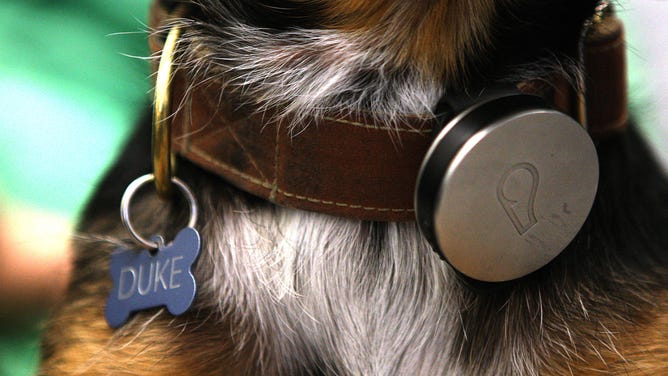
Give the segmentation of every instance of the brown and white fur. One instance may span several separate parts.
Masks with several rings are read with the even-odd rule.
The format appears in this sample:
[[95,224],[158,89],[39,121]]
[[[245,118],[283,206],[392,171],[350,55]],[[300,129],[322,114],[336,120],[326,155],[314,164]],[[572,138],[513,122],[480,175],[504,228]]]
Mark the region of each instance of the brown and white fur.
[[[130,241],[117,216],[121,194],[131,180],[150,171],[150,137],[147,117],[84,211],[76,242],[77,254],[73,279],[65,302],[55,311],[44,339],[41,374],[188,375],[268,374],[285,375],[473,375],[668,374],[668,184],[635,129],[597,141],[602,173],[598,197],[587,223],[567,250],[552,263],[523,279],[482,289],[465,283],[432,250],[413,223],[365,222],[279,207],[240,191],[186,161],[180,161],[179,176],[193,188],[203,210],[197,225],[203,239],[203,250],[195,271],[200,288],[194,308],[184,316],[172,317],[162,308],[139,313],[118,330],[111,330],[104,321],[104,305],[111,286],[107,271],[110,251]],[[553,72],[565,72],[576,82],[581,74],[577,63],[578,43],[586,20],[594,13],[595,0],[193,0],[184,16],[174,21],[184,27],[179,64],[199,80],[217,80],[225,85],[226,94],[260,110],[275,109],[298,120],[362,110],[390,124],[405,114],[428,114],[442,95],[474,85],[540,79]],[[135,223],[145,233],[172,233],[187,217],[181,205],[168,206],[148,193],[136,199]]]

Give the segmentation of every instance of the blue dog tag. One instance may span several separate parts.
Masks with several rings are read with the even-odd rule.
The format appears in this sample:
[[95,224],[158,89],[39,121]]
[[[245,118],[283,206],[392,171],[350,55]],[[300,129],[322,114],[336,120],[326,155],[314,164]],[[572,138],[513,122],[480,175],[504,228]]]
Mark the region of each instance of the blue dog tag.
[[112,255],[110,270],[113,288],[107,301],[105,312],[106,321],[113,328],[117,328],[126,322],[132,312],[161,306],[165,306],[171,314],[177,316],[186,312],[193,303],[196,293],[196,282],[192,273],[192,267],[198,257],[201,243],[199,233],[191,227],[186,227],[178,233],[173,243],[167,246],[160,246],[155,257],[147,250],[137,251],[119,248]]

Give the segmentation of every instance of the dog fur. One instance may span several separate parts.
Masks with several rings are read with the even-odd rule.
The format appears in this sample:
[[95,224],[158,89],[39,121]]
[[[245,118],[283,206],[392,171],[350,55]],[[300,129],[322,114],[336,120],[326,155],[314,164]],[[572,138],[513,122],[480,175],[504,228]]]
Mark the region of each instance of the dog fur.
[[[570,246],[551,264],[523,279],[493,286],[474,286],[461,279],[433,252],[414,223],[365,222],[278,207],[240,191],[185,160],[179,161],[179,175],[193,190],[203,209],[197,227],[203,238],[203,250],[195,271],[200,287],[194,308],[182,317],[172,317],[162,308],[139,313],[115,332],[104,323],[104,303],[111,287],[108,275],[109,255],[117,245],[130,242],[117,216],[121,193],[133,179],[150,171],[150,118],[146,117],[84,211],[75,243],[77,254],[74,274],[65,302],[55,311],[44,339],[41,375],[136,374],[217,375],[221,374],[346,375],[462,374],[467,375],[658,374],[668,372],[668,195],[667,181],[634,127],[596,142],[602,170],[599,191],[590,218]],[[554,72],[567,73],[575,83],[582,78],[576,54],[586,20],[594,13],[594,0],[348,0],[197,0],[189,2],[190,12],[173,21],[186,30],[179,46],[179,67],[188,71],[196,87],[212,79],[224,85],[225,95],[259,110],[280,109],[280,115],[300,120],[362,111],[391,124],[407,114],[429,115],[440,96],[466,87],[544,78]],[[183,205],[166,205],[149,193],[137,198],[133,219],[142,232],[172,234],[187,220]],[[189,111],[185,101],[178,110]]]

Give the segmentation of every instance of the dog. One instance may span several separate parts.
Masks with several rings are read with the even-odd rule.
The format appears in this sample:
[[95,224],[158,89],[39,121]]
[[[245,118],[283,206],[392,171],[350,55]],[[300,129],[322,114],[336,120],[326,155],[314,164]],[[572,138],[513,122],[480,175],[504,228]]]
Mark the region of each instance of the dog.
[[[565,250],[547,265],[523,277],[500,283],[476,283],[452,268],[434,250],[414,220],[381,221],[384,211],[349,216],[355,206],[329,205],[345,213],[333,215],[308,206],[329,203],[295,197],[278,188],[249,178],[234,185],[217,175],[204,158],[179,158],[177,175],[191,188],[202,209],[195,227],[202,235],[201,253],[193,271],[199,290],[190,311],[175,317],[162,307],[139,311],[116,330],[105,323],[105,303],[111,290],[109,259],[115,248],[128,246],[129,235],[116,216],[124,190],[135,178],[151,171],[150,117],[148,113],[86,207],[77,231],[75,271],[65,300],[53,313],[43,340],[41,374],[223,375],[250,374],[302,375],[459,375],[661,374],[668,372],[668,191],[666,179],[632,123],[595,139],[600,168],[596,198],[586,221]],[[420,133],[432,120],[441,97],[494,84],[538,83],[536,93],[554,96],[551,76],[563,76],[570,87],[581,88],[585,73],[579,57],[583,32],[604,4],[594,0],[513,1],[509,0],[345,0],[154,1],[152,42],[157,52],[169,28],[179,26],[183,31],[177,47],[179,78],[175,78],[175,122],[193,125],[172,139],[176,142],[202,133],[213,143],[218,119],[241,123],[237,135],[248,149],[230,156],[238,159],[256,152],[275,152],[247,144],[243,124],[277,139],[280,123],[297,157],[308,153],[294,144],[328,129],[319,122],[362,114],[360,122],[383,126],[398,151],[408,143],[406,134]],[[145,234],[176,234],[189,218],[184,203],[164,201],[147,191],[133,200],[133,224]],[[346,157],[356,136],[339,144],[344,170],[363,169],[366,160]],[[609,104],[608,112],[626,111]]]

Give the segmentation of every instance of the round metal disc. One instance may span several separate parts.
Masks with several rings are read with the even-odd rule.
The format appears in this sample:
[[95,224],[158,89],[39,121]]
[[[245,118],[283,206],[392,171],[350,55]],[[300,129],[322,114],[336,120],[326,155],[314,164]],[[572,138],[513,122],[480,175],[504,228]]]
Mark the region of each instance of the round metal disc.
[[434,240],[449,263],[465,275],[481,281],[497,282],[515,279],[539,269],[559,254],[573,239],[586,219],[593,203],[598,183],[598,161],[594,145],[585,130],[574,120],[562,113],[547,109],[530,109],[501,118],[470,137],[453,157],[443,178],[435,201],[433,229]]

